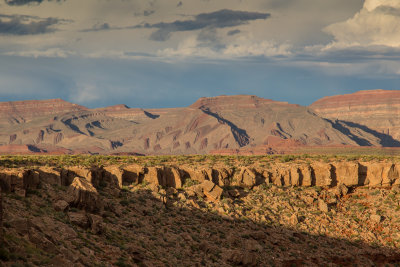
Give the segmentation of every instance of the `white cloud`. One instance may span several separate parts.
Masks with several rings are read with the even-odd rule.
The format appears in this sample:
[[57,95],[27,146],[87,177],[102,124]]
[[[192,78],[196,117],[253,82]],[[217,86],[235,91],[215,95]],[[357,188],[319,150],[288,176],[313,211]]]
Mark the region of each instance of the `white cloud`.
[[368,10],[368,11],[372,11],[378,7],[381,6],[388,6],[400,8],[400,2],[397,0],[366,0],[364,4],[364,8]]
[[366,0],[362,9],[351,18],[346,21],[332,24],[325,28],[326,32],[334,36],[335,40],[331,45],[333,47],[366,46],[375,46],[380,45],[394,47],[400,47],[400,0]]
[[271,57],[276,56],[288,56],[292,55],[291,48],[293,47],[289,44],[277,44],[269,41],[255,42],[240,40],[242,41],[232,44],[228,45],[226,49],[223,51],[224,55],[235,57],[259,56]]
[[14,56],[31,57],[36,58],[40,57],[57,58],[66,58],[69,56],[76,55],[76,53],[72,51],[64,50],[60,48],[48,48],[50,49],[42,50],[30,50],[15,52],[7,52],[3,54],[5,55]]
[[257,57],[262,56],[267,57],[284,56],[288,56],[292,55],[291,49],[291,45],[287,44],[277,44],[273,42],[265,41],[258,42],[257,40],[252,39],[248,36],[239,38],[226,44],[225,45],[221,39],[219,45],[215,48],[208,46],[204,46],[203,42],[199,42],[196,35],[193,35],[180,42],[176,49],[171,48],[163,49],[158,51],[158,56],[165,57],[178,57],[182,58],[191,57],[209,58],[218,59],[232,59],[244,57]]
[[104,97],[95,85],[91,84],[85,83],[80,84],[78,83],[75,89],[71,93],[70,99],[74,102],[81,103],[89,103],[97,101]]

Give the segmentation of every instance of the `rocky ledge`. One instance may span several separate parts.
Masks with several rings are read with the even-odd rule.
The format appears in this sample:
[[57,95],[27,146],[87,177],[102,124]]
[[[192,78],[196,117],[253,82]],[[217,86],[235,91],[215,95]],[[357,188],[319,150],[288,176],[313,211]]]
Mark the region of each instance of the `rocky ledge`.
[[256,165],[242,166],[191,164],[148,166],[144,164],[129,164],[86,167],[79,166],[63,167],[36,166],[0,169],[0,183],[3,194],[3,237],[0,257],[6,267],[15,264],[25,264],[49,266],[112,266],[184,266],[195,265],[218,266],[264,266],[272,264],[276,266],[329,266],[349,265],[373,266],[400,262],[400,212],[400,165],[394,162],[384,161],[365,162],[361,161],[306,161],[272,162]]

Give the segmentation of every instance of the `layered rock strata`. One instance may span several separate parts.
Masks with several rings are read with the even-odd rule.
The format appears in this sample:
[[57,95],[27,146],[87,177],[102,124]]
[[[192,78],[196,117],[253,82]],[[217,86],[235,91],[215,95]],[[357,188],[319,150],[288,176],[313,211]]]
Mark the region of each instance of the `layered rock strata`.
[[343,162],[284,163],[272,163],[268,168],[252,167],[222,167],[214,168],[201,166],[195,167],[184,166],[180,167],[172,166],[146,167],[138,165],[97,167],[90,168],[80,167],[71,167],[62,169],[51,167],[44,167],[13,169],[4,169],[0,171],[0,181],[2,190],[6,192],[18,192],[23,195],[26,190],[33,190],[44,184],[63,186],[69,186],[68,193],[70,197],[67,201],[70,205],[91,211],[102,210],[102,205],[96,188],[106,188],[112,192],[129,186],[143,183],[150,184],[157,190],[161,188],[171,188],[180,189],[197,184],[200,189],[192,188],[194,192],[202,192],[207,197],[213,200],[218,200],[223,193],[223,188],[235,187],[250,188],[264,184],[272,184],[280,186],[300,186],[307,187],[316,186],[328,188],[337,187],[339,191],[344,191],[343,186],[347,188],[353,188],[361,186],[380,187],[389,187],[393,185],[400,185],[400,164],[384,162],[347,162]]
[[[384,135],[388,138],[392,137],[398,141],[400,140],[400,90],[365,90],[350,94],[331,96],[325,97],[316,101],[309,106],[312,109],[319,115],[325,118],[344,121],[347,125],[364,129],[368,128]],[[392,142],[391,146],[398,146],[398,142]],[[390,143],[385,144],[390,146]]]

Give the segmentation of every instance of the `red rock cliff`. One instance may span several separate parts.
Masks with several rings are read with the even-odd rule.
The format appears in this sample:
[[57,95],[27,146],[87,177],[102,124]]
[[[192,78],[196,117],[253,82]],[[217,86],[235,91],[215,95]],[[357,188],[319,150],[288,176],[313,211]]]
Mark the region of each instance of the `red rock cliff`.
[[400,140],[400,90],[367,90],[349,94],[325,97],[311,104],[310,107],[320,116],[331,119],[336,119],[353,122],[362,125],[366,126],[371,129],[379,132],[391,135],[395,139]]

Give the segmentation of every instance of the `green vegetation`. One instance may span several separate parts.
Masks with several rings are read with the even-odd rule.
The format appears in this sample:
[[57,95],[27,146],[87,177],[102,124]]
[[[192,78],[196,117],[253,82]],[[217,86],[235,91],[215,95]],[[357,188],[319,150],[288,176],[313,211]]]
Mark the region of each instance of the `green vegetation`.
[[339,149],[327,148],[326,153],[322,155],[309,153],[305,154],[291,155],[280,155],[234,156],[209,155],[147,156],[120,156],[98,155],[6,155],[0,156],[0,167],[15,168],[30,166],[51,166],[60,168],[70,166],[82,166],[86,167],[97,166],[118,165],[123,166],[136,163],[147,167],[154,166],[169,166],[187,164],[191,164],[200,162],[211,167],[216,165],[235,166],[248,166],[256,164],[268,167],[270,163],[275,162],[283,162],[281,163],[300,161],[322,161],[326,162],[335,161],[371,161],[375,160],[380,161],[384,160],[393,162],[400,161],[400,155],[393,155],[389,153],[383,153],[387,150],[369,150],[367,151],[351,149],[347,151],[343,149]]

